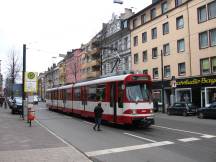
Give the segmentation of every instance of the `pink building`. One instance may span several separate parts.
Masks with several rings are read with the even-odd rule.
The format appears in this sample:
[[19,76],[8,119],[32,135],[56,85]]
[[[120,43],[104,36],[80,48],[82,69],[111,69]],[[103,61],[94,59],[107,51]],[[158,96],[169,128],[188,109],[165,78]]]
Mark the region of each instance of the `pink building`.
[[65,58],[66,74],[66,84],[69,84],[77,82],[81,80],[81,75],[80,71],[81,67],[81,49],[74,49],[70,52],[67,52],[66,58]]

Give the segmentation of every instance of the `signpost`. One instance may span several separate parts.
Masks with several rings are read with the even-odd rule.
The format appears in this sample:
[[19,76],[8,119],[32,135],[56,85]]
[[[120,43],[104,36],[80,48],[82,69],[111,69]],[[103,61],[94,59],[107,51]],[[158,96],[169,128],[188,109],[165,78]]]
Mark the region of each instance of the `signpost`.
[[38,73],[36,72],[26,72],[25,75],[25,84],[24,84],[25,86],[24,90],[25,92],[29,92],[32,93],[37,92],[37,87],[38,77]]

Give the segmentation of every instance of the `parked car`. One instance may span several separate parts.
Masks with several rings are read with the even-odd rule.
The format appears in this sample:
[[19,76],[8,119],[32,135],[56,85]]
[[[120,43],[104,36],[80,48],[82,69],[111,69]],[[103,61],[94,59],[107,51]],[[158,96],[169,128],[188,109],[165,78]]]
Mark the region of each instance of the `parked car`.
[[216,118],[216,101],[212,102],[208,107],[204,107],[199,109],[198,110],[197,114],[200,119],[201,117],[201,119],[209,117],[210,118]]
[[33,96],[33,104],[38,104],[39,100],[38,102],[38,96],[34,95],[36,96]]
[[22,97],[14,97],[13,102],[13,104],[11,108],[11,113],[13,114],[18,113],[19,114],[21,112],[22,108]]
[[11,110],[12,108],[14,103],[14,99],[12,97],[8,97],[7,100],[8,105]]
[[177,115],[181,115],[185,116],[190,115],[195,115],[197,111],[197,107],[191,103],[183,102],[177,102],[172,105],[174,106],[169,107],[167,110],[167,114],[170,115],[174,114]]

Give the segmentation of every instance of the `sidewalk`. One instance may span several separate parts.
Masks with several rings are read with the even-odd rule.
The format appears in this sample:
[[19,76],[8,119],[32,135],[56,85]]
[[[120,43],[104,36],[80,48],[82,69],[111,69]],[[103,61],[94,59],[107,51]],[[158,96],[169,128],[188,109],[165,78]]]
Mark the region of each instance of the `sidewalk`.
[[35,122],[33,122],[32,127],[29,127],[29,124],[25,121],[21,119],[19,115],[13,115],[10,113],[10,109],[5,109],[0,106],[0,162],[92,162],[86,156],[71,146],[69,146],[64,143],[45,129]]

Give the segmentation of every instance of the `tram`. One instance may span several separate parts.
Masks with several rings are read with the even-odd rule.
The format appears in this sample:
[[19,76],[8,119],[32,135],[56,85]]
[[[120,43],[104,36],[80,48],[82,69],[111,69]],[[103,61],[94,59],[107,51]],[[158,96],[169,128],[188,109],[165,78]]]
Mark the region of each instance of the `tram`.
[[142,124],[145,126],[149,126],[154,123],[153,105],[152,100],[151,86],[152,82],[150,76],[146,74],[126,74],[124,75],[112,76],[93,80],[81,82],[77,83],[54,88],[47,90],[46,95],[46,103],[47,107],[51,110],[56,110],[62,112],[77,114],[83,117],[94,117],[94,108],[100,100],[104,112],[102,118],[102,119],[106,121],[124,125]]

